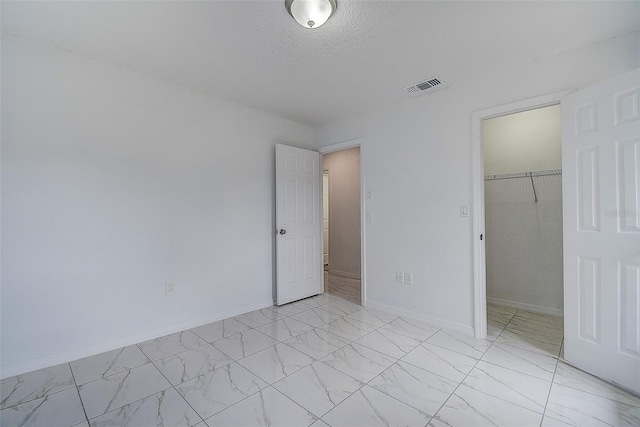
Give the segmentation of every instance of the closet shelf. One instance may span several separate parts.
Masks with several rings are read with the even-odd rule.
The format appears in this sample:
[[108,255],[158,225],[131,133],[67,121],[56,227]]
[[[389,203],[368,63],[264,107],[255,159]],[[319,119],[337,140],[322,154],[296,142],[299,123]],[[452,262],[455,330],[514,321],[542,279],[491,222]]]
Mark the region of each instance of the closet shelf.
[[545,176],[562,175],[562,169],[553,169],[549,170],[537,171],[523,172],[519,172],[504,174],[488,175],[484,177],[485,181],[505,179],[520,178],[524,178]]
[[553,169],[551,170],[535,171],[504,174],[489,175],[484,178],[485,181],[497,180],[517,178],[529,178],[531,183],[534,197],[534,202],[537,203],[538,201],[537,193],[533,177],[535,177],[561,175],[563,171],[560,169]]

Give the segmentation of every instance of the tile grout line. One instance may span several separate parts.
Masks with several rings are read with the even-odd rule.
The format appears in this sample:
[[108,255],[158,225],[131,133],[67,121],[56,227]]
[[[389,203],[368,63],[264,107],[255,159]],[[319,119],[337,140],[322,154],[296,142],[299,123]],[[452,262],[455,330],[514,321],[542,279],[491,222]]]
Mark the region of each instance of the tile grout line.
[[[204,419],[186,399],[181,393],[177,390],[176,385],[172,384],[163,372],[156,366],[154,362],[150,362],[154,364],[154,366],[167,381],[170,385],[171,387],[180,397],[188,406],[188,407],[192,409],[196,415],[200,418],[201,422],[204,422],[206,427],[208,425],[207,424]],[[165,391],[169,389],[169,388],[166,389],[162,391]],[[195,425],[199,423],[199,422],[195,424],[193,425]],[[202,374],[205,375],[207,374]]]
[[[547,392],[547,397],[543,411],[542,417],[540,423],[540,427],[544,421],[550,396],[554,383],[558,365],[560,352],[563,348],[564,342],[564,335],[563,333],[563,337],[561,340],[561,345],[559,350],[558,351],[558,355],[556,358],[556,362],[553,375],[551,381],[548,393]],[[564,324],[564,319],[563,322]]]
[[[427,425],[430,423],[434,416],[427,413],[417,408],[410,404],[405,402],[378,389],[370,385],[369,385],[373,380],[377,378],[400,361],[406,354],[400,358],[396,358],[392,356],[389,357],[396,359],[392,364],[377,375],[367,382],[362,381],[352,376],[341,371],[338,371],[362,383],[363,385],[343,399],[343,400],[323,414],[320,420],[326,423],[322,418],[332,411],[356,393],[361,390],[366,386],[368,386],[373,389],[385,395],[420,412],[425,414],[430,417]],[[317,360],[321,363],[333,369],[334,368],[319,360]],[[419,345],[420,345],[427,340],[421,341]],[[384,355],[388,356],[384,353],[377,351]],[[383,327],[378,327],[377,330]],[[378,351],[374,349],[373,349],[369,350]],[[370,348],[365,346],[363,347]]]
[[[495,339],[489,347],[485,350],[483,354],[476,362],[473,367],[458,384],[456,387],[445,401],[435,413],[432,417],[437,419],[436,416],[456,392],[466,379],[469,375],[477,366],[487,352],[495,345]],[[500,336],[507,326],[515,316],[518,310],[516,310],[502,330],[496,337],[496,341],[499,336]],[[492,397],[496,398],[496,397],[478,390],[477,391]],[[544,417],[544,410],[543,412],[541,422]],[[500,399],[508,403],[512,403],[502,399]],[[517,405],[515,405],[521,407],[523,406]],[[484,363],[489,363],[488,361]],[[495,366],[500,366],[499,364]],[[555,369],[554,372],[555,375]]]
[[[315,414],[311,414],[315,417],[319,420],[328,425],[322,418],[330,412],[332,411],[349,398],[359,391],[366,385],[367,385],[380,375],[377,375],[368,382],[364,382],[350,375],[338,370],[333,367],[328,365],[321,360],[328,356],[328,355],[318,359],[314,357],[307,355],[308,356],[315,360],[312,364],[308,365],[301,369],[296,371],[297,372],[308,367],[317,362],[321,363],[325,366],[335,370],[357,381],[362,384],[359,388],[355,390],[347,396],[341,401],[325,412],[320,416],[316,416]],[[359,322],[369,326],[370,326],[374,329],[368,333],[354,340],[350,340],[350,342],[330,353],[329,355],[334,353],[354,343],[358,340],[365,336],[370,334],[388,324],[388,322],[383,322],[386,323],[382,326],[377,327],[373,325],[369,324],[365,322]],[[330,322],[324,323],[323,325],[315,327],[311,325],[313,329],[311,330],[322,328],[328,324],[345,318],[357,312],[355,312],[343,315],[338,319],[336,319]],[[332,333],[328,331],[323,331],[331,335],[333,335],[343,339],[347,339]],[[271,386],[284,380],[290,376],[288,376],[279,380],[275,382]],[[368,347],[363,345],[363,347],[373,351],[378,351]],[[300,351],[298,350],[283,342],[287,346],[297,351]],[[380,353],[388,357],[393,357],[381,352]],[[362,310],[357,310],[361,311],[365,309],[362,305]],[[395,364],[399,358],[393,363]],[[312,413],[308,409],[307,412]],[[276,391],[278,390],[274,387],[273,387]],[[339,297],[345,300],[345,298]],[[330,303],[324,305],[330,305]],[[295,373],[293,373],[289,375],[292,375]],[[289,397],[285,395],[287,398]],[[395,400],[399,400],[394,398]],[[298,403],[294,401],[296,404]],[[307,409],[303,407],[303,409]],[[302,405],[297,404],[300,406]],[[359,305],[361,304],[356,304]],[[312,331],[307,331],[310,332]],[[303,334],[298,334],[301,335]],[[413,408],[416,409],[418,408]]]
[[[304,410],[308,413],[312,415],[312,417],[316,419],[312,422],[312,424],[316,422],[317,420],[321,420],[321,417],[319,417],[312,413],[310,411],[303,407],[292,399],[275,388],[273,385],[289,377],[289,376],[294,374],[316,362],[322,363],[324,364],[320,359],[317,359],[302,352],[300,353],[304,354],[314,360],[311,364],[301,368],[287,375],[279,380],[276,381],[272,384],[262,378],[258,375],[254,373],[250,370],[242,365],[236,360],[232,358],[234,362],[248,371],[253,375],[254,375],[259,378],[267,384],[267,386],[262,389],[257,391],[254,393],[235,403],[227,407],[215,414],[210,417],[206,418],[206,419],[201,417],[202,421],[207,425],[209,424],[205,421],[210,418],[211,418],[220,413],[244,401],[268,388],[272,388],[276,392],[280,394]],[[271,346],[247,356],[240,359],[238,360],[241,360],[254,354],[256,354],[262,351],[264,351],[276,346],[276,345],[281,344],[287,345],[290,349],[300,352],[300,351],[294,348],[282,341],[276,339],[277,342],[278,340],[278,344]],[[310,325],[313,329],[311,330],[297,335],[301,335],[305,333],[313,331],[315,329],[320,328],[324,326],[329,323],[325,323],[324,325],[317,327]],[[315,309],[313,308],[318,308],[331,304],[329,303],[318,307],[313,307],[308,310],[304,310],[307,311]],[[337,350],[334,351],[338,351],[343,348],[355,341],[351,341],[351,342],[341,347]],[[286,319],[301,313],[297,313],[289,316],[283,315]],[[248,325],[245,326],[247,326],[251,329],[255,329],[254,330],[258,327],[261,327],[265,325],[262,325],[256,327],[252,327]],[[273,322],[265,323],[267,324],[274,323],[279,320],[281,320],[282,319],[278,319]],[[338,336],[336,337],[343,338],[329,332],[325,331],[331,335]],[[326,413],[330,412],[333,408],[323,414],[323,416],[327,414]],[[348,396],[343,401],[350,397],[353,393]],[[339,318],[341,319],[345,317],[346,316],[343,316]],[[325,363],[325,366],[329,366],[327,365]],[[361,386],[358,390],[360,390]],[[337,406],[336,404],[334,408]],[[256,331],[259,332],[261,331]],[[291,337],[294,338],[296,337]]]
[[[477,365],[481,360],[481,358],[477,359],[475,364],[474,365],[465,376],[458,384],[455,388],[449,395],[449,396],[442,404],[434,414],[432,418],[432,419],[436,419],[439,421],[441,421],[435,417],[442,409],[455,393],[460,386],[466,379],[471,372],[475,369]],[[492,343],[483,354],[483,355],[493,346],[494,342],[492,342]]]
[[[0,409],[0,411],[5,411],[5,410],[14,408],[17,406],[32,402],[39,399],[44,399],[50,396],[66,391],[70,390],[77,386],[73,377],[73,372],[72,377],[74,384],[68,387],[54,392],[46,393],[39,397],[37,397],[17,403]],[[63,364],[68,364],[71,362],[64,362],[53,366],[65,365]],[[32,372],[38,372],[36,371],[29,371],[31,372],[24,373],[28,374]],[[20,374],[16,376],[24,375],[24,374]],[[47,367],[42,369],[48,369]],[[12,376],[8,378],[13,378]]]
[[[407,352],[406,354],[399,358],[390,366],[377,375],[365,384],[374,389],[390,397],[423,413],[429,416],[429,421],[427,422],[427,426],[435,416],[435,414],[432,415],[416,407],[393,396],[392,396],[385,392],[376,388],[373,386],[369,385],[373,380],[379,377],[385,372],[401,361],[417,368],[424,370],[433,374],[439,377],[443,376],[436,374],[432,372],[416,366],[402,360],[402,359],[411,352]],[[418,344],[414,349],[420,346],[439,331],[443,329],[440,328],[426,339]]]
[[553,388],[555,377],[557,371],[557,367],[559,362],[557,358],[556,359],[556,364],[554,370],[554,371],[547,396],[544,407],[542,417],[540,422],[540,426],[542,426],[542,424],[546,415],[547,408],[552,388]]
[[[448,397],[445,401],[436,412],[432,415],[408,403],[403,401],[396,397],[389,395],[389,394],[370,385],[371,382],[390,369],[399,362],[402,361],[405,363],[418,369],[424,370],[435,376],[444,378],[450,381],[450,379],[441,375],[409,363],[402,360],[408,354],[416,348],[427,342],[432,337],[439,332],[442,331],[444,332],[442,328],[438,328],[430,336],[423,340],[415,340],[419,342],[419,343],[416,347],[399,358],[397,358],[375,349],[373,349],[363,344],[356,343],[366,348],[377,352],[396,360],[392,364],[377,375],[367,382],[363,382],[356,378],[352,376],[341,371],[339,371],[352,378],[364,384],[348,396],[342,401],[326,412],[323,416],[330,412],[345,401],[354,394],[359,391],[366,386],[368,386],[377,391],[382,393],[387,396],[420,412],[428,416],[429,420],[427,424],[435,417],[435,413],[437,413],[448,399]],[[364,336],[368,335],[386,326],[392,322],[384,322],[385,324],[381,326],[377,327],[372,331]],[[463,355],[469,357],[468,355],[451,350],[443,347],[437,346],[437,347]],[[397,334],[414,340],[416,339],[400,333]],[[449,396],[450,397],[454,393],[457,388],[457,385],[456,387]],[[317,360],[327,366],[331,367],[320,360]],[[354,340],[350,343],[353,343],[363,337],[361,337],[356,340]],[[477,359],[476,364],[480,361],[480,359]],[[460,382],[458,386],[462,383]]]
[[[410,404],[390,395],[383,391],[369,385],[370,382],[377,378],[396,364],[401,361],[415,368],[422,370],[438,377],[444,378],[449,381],[455,381],[442,375],[415,365],[403,360],[406,356],[418,347],[426,343],[442,349],[475,359],[475,357],[444,347],[428,342],[430,338],[437,334],[439,332],[447,333],[449,335],[443,328],[439,328],[425,340],[416,340],[420,343],[411,350],[399,358],[390,366],[377,375],[375,377],[365,384],[386,395],[415,409],[431,417],[429,423],[435,416],[435,415],[455,392],[460,384],[464,381],[468,375],[468,373],[465,376],[462,381],[460,381],[454,390],[450,393],[448,397],[433,415],[423,411]],[[476,359],[476,363],[472,369],[469,372],[470,373],[481,360],[482,355],[480,358]],[[405,337],[415,339],[415,338],[399,333],[397,334]],[[380,350],[371,349],[391,357],[395,357],[379,351]],[[386,324],[377,328],[376,330],[380,329],[392,322],[387,322]],[[483,352],[483,356],[493,344],[493,343]],[[365,344],[359,344],[368,348]]]
[[89,418],[85,407],[84,402],[80,394],[79,387],[76,381],[75,376],[71,367],[71,363],[69,361],[68,363],[69,367],[76,390],[79,399],[85,416],[85,420],[89,425]]
[[[281,395],[285,398],[289,400],[302,409],[311,415],[315,419],[310,425],[316,422],[321,417],[318,417],[286,395],[278,390],[271,384],[266,385],[267,386],[255,392],[239,401],[232,404],[220,411],[216,413],[205,419],[202,419],[204,423],[208,426],[206,420],[211,418],[239,404],[245,401],[259,393],[262,393],[265,389],[271,388],[277,393]],[[278,382],[282,380],[276,381]]]
[[[166,388],[150,394],[143,397],[134,401],[121,406],[116,408],[114,408],[99,415],[97,415],[91,418],[92,419],[102,416],[115,411],[120,410],[126,406],[128,406],[146,399],[159,393],[161,393],[171,388],[175,388],[160,369],[155,365],[154,361],[147,357],[149,362],[142,365],[127,369],[124,371],[107,376],[108,377],[114,375],[127,371],[131,372],[134,369],[147,365],[152,365],[167,381],[167,383],[171,386]],[[107,377],[101,378],[93,381],[98,381]],[[176,390],[176,391],[182,398],[182,395]],[[185,402],[188,403],[185,398]],[[195,413],[199,416],[197,412]]]
[[[552,377],[552,378],[549,382],[549,390],[547,394],[547,398],[541,414],[542,416],[540,420],[540,426],[541,426],[545,416],[547,403],[550,395],[551,389],[553,385],[553,381],[555,377],[556,369],[557,371],[558,358],[556,357],[551,356],[556,360],[554,370]],[[490,364],[514,371],[519,373],[527,375],[543,380],[543,379],[533,375],[526,374],[517,370],[506,367],[489,362],[484,362]],[[505,326],[500,334],[496,337],[496,341],[497,339],[502,333],[516,316],[520,309],[517,309],[516,311],[509,321]],[[542,353],[538,353],[530,350],[522,349],[521,350],[529,351],[533,353],[540,354],[544,354]],[[523,408],[521,405],[516,405]],[[520,348],[515,346],[514,346],[516,348]],[[509,347],[509,344],[505,344],[508,345]]]
[[[446,403],[477,365],[481,360],[482,356],[476,360],[476,362],[473,367],[458,384],[436,411],[432,415],[420,409],[389,394],[370,385],[371,382],[390,369],[400,361],[416,368],[426,371],[435,376],[444,378],[450,381],[453,381],[449,378],[441,375],[434,372],[412,364],[403,360],[412,350],[411,350],[395,361],[392,365],[385,369],[379,374],[363,385],[359,390],[363,388],[365,384],[391,398],[423,413],[430,417],[429,422],[428,420],[427,425],[434,419],[436,415],[442,408]],[[443,328],[438,328],[434,333],[424,340],[418,340],[420,343],[414,349],[423,344],[428,342],[429,339],[439,332],[443,332],[446,333]],[[448,348],[442,347],[435,344],[429,343],[429,344],[470,358],[475,359],[475,358]],[[493,341],[490,346],[483,352],[483,356],[493,344]],[[378,351],[373,349],[371,350]],[[379,327],[379,329],[383,327]]]
[[[213,342],[209,342],[204,339],[194,332],[194,334],[202,339],[207,343],[230,359],[232,361],[228,364],[214,369],[206,373],[202,374],[176,385],[172,384],[163,372],[155,365],[154,361],[150,361],[156,368],[165,378],[171,386],[176,392],[184,401],[198,416],[205,425],[208,426],[206,419],[210,418],[239,403],[249,398],[267,388],[271,386],[268,382],[242,365],[237,362],[239,361],[235,359],[213,345]],[[255,376],[267,384],[267,386],[249,395],[237,402],[221,410],[207,418],[204,418],[186,399],[177,389],[176,387],[184,383],[203,376],[208,374],[217,370],[233,364],[235,363]],[[257,328],[246,325],[249,329],[246,330],[246,331],[235,333],[227,337],[220,338],[219,340],[213,341],[215,342],[238,335],[251,330],[255,330]],[[264,349],[251,354],[251,355],[241,358],[243,359],[264,350],[266,350],[272,347],[276,347],[274,345]],[[191,350],[192,349],[187,349],[182,352],[171,355],[166,357],[171,357],[184,352]],[[197,348],[204,346],[204,345],[198,347]],[[226,320],[225,318],[221,320]],[[259,330],[255,332],[260,332]],[[157,360],[162,360],[161,358]],[[264,325],[260,325],[259,327]],[[267,336],[266,334],[263,335]]]
[[[549,357],[553,358],[557,360],[558,358],[557,356],[553,356],[549,351],[540,352],[526,348],[520,347],[509,342],[502,342],[496,343],[497,340],[502,334],[506,329],[506,324],[501,332],[492,343],[491,348],[495,343],[497,348],[500,348],[501,345],[521,351],[532,353],[537,355]],[[517,372],[544,380],[544,379],[531,374],[526,373],[507,367],[498,364],[490,361],[484,361],[487,363]],[[558,352],[561,350],[559,348]]]

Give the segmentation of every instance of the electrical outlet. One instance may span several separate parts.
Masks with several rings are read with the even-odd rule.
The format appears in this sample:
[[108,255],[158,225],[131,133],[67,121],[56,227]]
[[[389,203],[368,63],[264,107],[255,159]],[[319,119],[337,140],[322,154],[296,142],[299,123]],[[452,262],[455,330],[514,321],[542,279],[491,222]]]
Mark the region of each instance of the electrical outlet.
[[399,283],[404,283],[405,275],[404,277],[404,272],[398,271],[396,271],[396,281]]
[[165,285],[165,294],[168,295],[173,295],[175,292],[175,283],[171,282],[166,282]]
[[408,285],[413,285],[413,273],[404,273],[404,283]]

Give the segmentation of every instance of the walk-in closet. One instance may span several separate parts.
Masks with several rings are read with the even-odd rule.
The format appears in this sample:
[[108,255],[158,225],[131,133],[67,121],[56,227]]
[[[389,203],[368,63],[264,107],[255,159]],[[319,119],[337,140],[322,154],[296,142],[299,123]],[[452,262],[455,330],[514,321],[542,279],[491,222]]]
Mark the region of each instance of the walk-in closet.
[[562,315],[563,301],[562,212],[561,117],[559,104],[486,120],[483,124],[486,250],[486,286],[488,303],[556,315]]

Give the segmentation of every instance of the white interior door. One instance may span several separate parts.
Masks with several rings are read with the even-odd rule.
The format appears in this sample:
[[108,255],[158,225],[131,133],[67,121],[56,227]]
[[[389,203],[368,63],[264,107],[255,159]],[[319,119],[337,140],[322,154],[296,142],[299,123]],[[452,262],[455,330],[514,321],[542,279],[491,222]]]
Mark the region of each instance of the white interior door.
[[320,215],[320,185],[322,173],[320,167],[320,153],[279,144],[276,144],[276,256],[277,270],[276,303],[280,305],[318,294],[323,292],[322,225]]
[[563,102],[563,150],[564,270],[565,358],[577,367],[640,393],[640,100],[640,70],[635,70],[568,96]]

